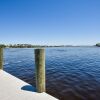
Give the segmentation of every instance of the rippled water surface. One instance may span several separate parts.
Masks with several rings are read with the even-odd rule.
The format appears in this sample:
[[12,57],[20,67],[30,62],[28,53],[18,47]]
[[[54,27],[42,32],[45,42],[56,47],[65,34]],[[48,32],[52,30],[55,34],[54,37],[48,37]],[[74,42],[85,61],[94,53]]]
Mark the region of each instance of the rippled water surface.
[[[47,92],[52,95],[60,99],[61,100],[100,100],[100,48],[98,47],[67,47],[65,48],[47,48],[46,51],[46,82]],[[34,56],[34,49],[14,49],[16,48],[10,49],[6,48],[4,51],[4,59],[5,61],[4,66],[4,70],[21,79],[35,86],[35,75]]]

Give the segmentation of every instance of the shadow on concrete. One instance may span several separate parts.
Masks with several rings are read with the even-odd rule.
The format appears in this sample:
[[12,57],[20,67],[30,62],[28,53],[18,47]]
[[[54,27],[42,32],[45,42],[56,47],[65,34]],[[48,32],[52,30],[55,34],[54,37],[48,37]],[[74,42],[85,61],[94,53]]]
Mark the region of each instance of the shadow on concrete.
[[26,85],[22,87],[21,90],[23,90],[32,92],[36,92],[36,88],[30,85]]

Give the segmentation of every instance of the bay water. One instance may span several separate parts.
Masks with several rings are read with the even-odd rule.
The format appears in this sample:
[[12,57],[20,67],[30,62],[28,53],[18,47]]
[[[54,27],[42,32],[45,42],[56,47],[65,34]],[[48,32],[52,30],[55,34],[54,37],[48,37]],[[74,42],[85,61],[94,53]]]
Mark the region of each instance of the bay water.
[[[46,53],[46,85],[47,93],[51,94],[52,95],[61,100],[100,100],[100,48],[98,47],[59,47],[55,48],[47,48],[45,49]],[[34,49],[32,48],[8,48],[4,49],[4,70],[11,74],[32,85],[35,86],[35,70],[34,53]]]

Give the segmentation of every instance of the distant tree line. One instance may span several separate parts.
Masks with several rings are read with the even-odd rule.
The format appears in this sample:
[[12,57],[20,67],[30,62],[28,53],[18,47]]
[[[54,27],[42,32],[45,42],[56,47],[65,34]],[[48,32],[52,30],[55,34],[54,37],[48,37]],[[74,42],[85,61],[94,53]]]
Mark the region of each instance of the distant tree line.
[[4,44],[0,44],[0,45],[1,48],[5,48],[7,46]]
[[54,46],[50,45],[52,46],[48,45],[50,46],[46,45],[38,45],[26,44],[11,44],[7,45],[3,44],[0,44],[0,47],[7,48],[32,48],[45,47],[69,47],[73,45],[52,45]]
[[100,47],[100,43],[97,43],[96,46]]
[[46,45],[43,46],[39,45],[26,44],[12,44],[6,45],[4,44],[0,44],[0,47],[7,48],[29,48],[42,47],[46,47]]
[[[79,47],[81,46],[77,46],[67,45],[48,45],[50,46],[46,45],[39,45],[25,44],[11,44],[7,45],[3,44],[0,44],[0,47],[7,48],[32,48],[45,47]],[[96,46],[100,47],[100,43],[97,43]]]

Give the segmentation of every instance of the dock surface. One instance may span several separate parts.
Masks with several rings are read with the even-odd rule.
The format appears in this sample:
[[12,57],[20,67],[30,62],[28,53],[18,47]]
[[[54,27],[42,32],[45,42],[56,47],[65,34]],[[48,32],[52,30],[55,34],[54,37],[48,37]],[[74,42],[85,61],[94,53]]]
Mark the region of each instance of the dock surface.
[[34,87],[27,83],[23,81],[8,73],[2,70],[0,70],[0,100],[59,100],[50,95],[44,92],[42,93],[38,93],[36,92]]

